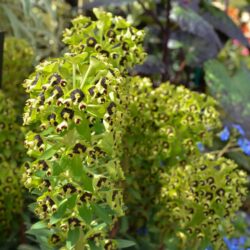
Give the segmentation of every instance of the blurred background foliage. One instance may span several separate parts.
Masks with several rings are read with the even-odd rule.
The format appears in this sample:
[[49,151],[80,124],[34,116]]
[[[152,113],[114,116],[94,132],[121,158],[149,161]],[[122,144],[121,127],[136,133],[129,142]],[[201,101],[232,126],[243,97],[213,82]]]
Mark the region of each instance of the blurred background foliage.
[[11,35],[20,38],[26,39],[35,50],[36,62],[37,62],[50,56],[56,56],[62,50],[61,36],[62,32],[69,22],[71,15],[70,6],[62,0],[37,0],[0,0],[0,17],[1,21],[0,25],[0,29],[6,32],[6,35]]
[[22,113],[22,108],[24,104],[25,100],[25,93],[23,88],[21,84],[33,68],[34,57],[35,57],[33,48],[31,46],[26,40],[19,38],[9,36],[5,39],[4,48],[4,52],[3,75],[2,79],[3,83],[3,89],[7,95],[11,98],[11,97],[15,96],[14,106]]

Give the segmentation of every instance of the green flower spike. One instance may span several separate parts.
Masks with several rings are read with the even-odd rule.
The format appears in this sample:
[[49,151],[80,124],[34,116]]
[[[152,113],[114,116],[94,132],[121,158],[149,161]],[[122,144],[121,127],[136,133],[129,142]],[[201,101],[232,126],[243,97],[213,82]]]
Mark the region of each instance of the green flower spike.
[[[125,68],[131,66],[143,59],[134,56],[135,48],[142,52],[141,41],[144,34],[129,26],[122,18],[114,18],[111,14],[95,10],[98,21],[92,21],[85,17],[79,17],[73,21],[73,27],[65,32],[64,41],[70,45],[71,52],[58,59],[52,59],[37,66],[36,71],[24,84],[31,98],[27,100],[24,117],[24,125],[32,124],[35,129],[27,133],[25,144],[28,150],[28,154],[34,158],[23,177],[24,185],[38,195],[34,211],[44,223],[44,227],[49,231],[51,245],[58,249],[68,249],[80,247],[84,249],[93,249],[97,246],[101,249],[115,249],[115,241],[110,240],[108,235],[118,218],[124,214],[122,191],[119,183],[124,177],[120,164],[121,136],[123,132],[124,97],[127,86],[125,75]],[[110,59],[111,51],[119,53],[126,57],[126,64],[121,65],[118,59]],[[113,37],[114,45],[111,45],[111,30],[115,30],[117,37]],[[122,46],[126,41],[126,56]],[[101,47],[100,52],[96,47],[98,43]],[[108,53],[102,53],[105,49]]]

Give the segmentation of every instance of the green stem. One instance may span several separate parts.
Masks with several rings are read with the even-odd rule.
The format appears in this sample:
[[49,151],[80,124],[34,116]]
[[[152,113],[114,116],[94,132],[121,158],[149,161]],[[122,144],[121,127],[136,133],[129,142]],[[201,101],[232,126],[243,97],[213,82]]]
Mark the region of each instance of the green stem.
[[90,72],[93,66],[91,65],[93,64],[90,64],[87,70],[81,83],[80,88],[82,89]]
[[78,242],[76,244],[74,249],[77,250],[82,250],[84,247],[85,242],[82,230],[80,233],[80,236]]
[[230,140],[220,152],[218,155],[218,157],[221,157],[222,156],[229,151],[230,148],[234,145],[234,141],[232,140]]
[[77,65],[73,64],[73,88],[76,89],[76,66]]
[[219,150],[208,152],[214,154],[218,154],[218,157],[222,157],[224,154],[232,152],[240,152],[243,150],[239,147],[238,147],[234,140],[232,140],[228,142],[222,150]]
[[100,107],[103,105],[97,104],[88,104],[87,107],[93,107],[91,108]]

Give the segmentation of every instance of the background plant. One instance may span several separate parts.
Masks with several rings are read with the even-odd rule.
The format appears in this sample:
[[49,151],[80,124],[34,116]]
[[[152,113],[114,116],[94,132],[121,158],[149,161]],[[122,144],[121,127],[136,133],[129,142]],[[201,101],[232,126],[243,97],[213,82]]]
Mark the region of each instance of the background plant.
[[3,89],[7,95],[11,98],[15,97],[15,107],[17,107],[21,114],[24,103],[25,95],[24,90],[22,86],[22,83],[24,80],[31,72],[34,59],[34,51],[30,45],[25,41],[27,40],[20,39],[13,37],[6,37],[4,45],[4,54],[3,77]]
[[25,1],[14,0],[10,1],[0,0],[0,13],[1,22],[0,29],[4,31],[9,35],[24,39],[32,46],[35,51],[35,60],[37,62],[50,56],[55,56],[59,55],[63,47],[61,40],[61,36],[62,32],[69,22],[69,19],[71,15],[71,9],[64,0],[56,1],[35,1],[31,0]]

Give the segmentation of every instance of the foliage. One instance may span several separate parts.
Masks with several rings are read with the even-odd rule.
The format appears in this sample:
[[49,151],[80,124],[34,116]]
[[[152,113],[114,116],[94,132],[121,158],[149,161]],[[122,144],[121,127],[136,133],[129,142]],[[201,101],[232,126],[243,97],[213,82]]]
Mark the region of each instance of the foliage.
[[70,15],[70,7],[62,0],[57,1],[43,0],[35,1],[37,0],[24,0],[26,1],[12,0],[10,1],[2,0],[0,2],[0,18],[1,20],[0,29],[6,31],[8,35],[10,35],[27,40],[35,50],[36,60],[38,62],[42,59],[46,58],[49,56],[55,56],[59,54],[62,48],[61,39],[61,34],[66,25]]
[[24,80],[28,76],[31,71],[34,58],[34,52],[32,48],[25,40],[12,37],[6,37],[4,45],[4,53],[3,76],[3,89],[8,96],[17,98],[15,104],[20,107],[21,100],[24,98],[24,93],[22,85],[21,85]]
[[23,140],[20,127],[16,122],[16,115],[15,111],[13,107],[13,103],[0,91],[0,114],[1,112],[0,121],[0,242],[2,243],[13,231],[13,230],[20,220],[20,216],[22,209],[23,201],[22,196],[21,185],[19,181],[20,171],[18,167],[23,156],[24,150],[22,146],[19,142]]
[[[201,143],[209,148],[212,144],[214,130],[220,127],[214,100],[205,95],[194,93],[180,86],[176,88],[168,84],[163,84],[154,90],[149,79],[134,78],[130,94],[130,121],[127,127],[127,132],[123,139],[124,150],[123,165],[126,178],[125,195],[125,203],[128,207],[128,220],[129,228],[128,235],[137,240],[138,244],[146,249],[158,249],[164,246],[174,249],[185,249],[190,248],[195,249],[199,246],[204,248],[210,244],[210,239],[216,247],[222,245],[222,238],[218,237],[218,230],[224,223],[228,231],[231,226],[230,221],[241,204],[238,194],[230,196],[232,203],[237,206],[231,210],[222,210],[228,207],[228,200],[222,198],[224,194],[229,195],[237,178],[241,181],[233,171],[236,166],[232,161],[222,158],[217,153],[201,155],[197,146]],[[245,174],[241,172],[242,183],[245,183]],[[208,211],[211,214],[207,221],[204,216]],[[206,229],[206,234],[200,226],[202,224]],[[212,176],[218,176],[218,179],[214,180]],[[246,191],[242,189],[242,197]],[[187,233],[192,229],[192,235]],[[229,216],[227,220],[222,216]],[[197,182],[197,187],[192,186]],[[213,191],[208,191],[210,186]],[[195,240],[190,240],[191,235]],[[198,235],[201,239],[197,242]],[[216,218],[216,224],[212,223]],[[230,184],[231,179],[235,180]],[[206,205],[202,206],[203,201]]]
[[209,90],[210,93],[219,100],[225,111],[226,112],[225,117],[228,121],[232,122],[236,122],[240,124],[244,127],[248,124],[249,107],[246,102],[249,100],[248,91],[248,80],[250,76],[249,59],[244,53],[247,48],[242,47],[236,42],[230,42],[220,54],[218,58],[207,62],[205,66],[206,77]]
[[[207,150],[212,146],[214,133],[221,126],[215,100],[205,95],[192,92],[182,87],[174,87],[167,82],[155,88],[149,78],[131,77],[128,73],[134,65],[142,62],[145,56],[142,47],[143,32],[132,27],[123,18],[95,9],[96,21],[81,16],[73,20],[73,27],[64,33],[64,42],[69,45],[70,52],[59,58],[48,60],[37,66],[36,70],[24,84],[30,97],[27,101],[24,117],[25,125],[31,126],[25,141],[29,156],[35,161],[25,163],[26,171],[23,175],[24,185],[39,198],[31,206],[40,220],[27,232],[35,236],[43,249],[114,249],[126,247],[152,249],[168,247],[172,249],[181,249],[207,247],[211,243],[216,249],[223,243],[217,234],[224,234],[234,228],[230,221],[234,216],[234,212],[238,210],[245,195],[246,176],[244,172],[235,170],[237,165],[216,152],[206,153],[200,152],[202,144]],[[199,224],[203,224],[205,228],[198,228]],[[187,240],[191,231],[191,240]],[[200,240],[194,240],[199,236]]]

